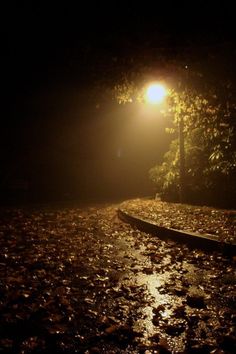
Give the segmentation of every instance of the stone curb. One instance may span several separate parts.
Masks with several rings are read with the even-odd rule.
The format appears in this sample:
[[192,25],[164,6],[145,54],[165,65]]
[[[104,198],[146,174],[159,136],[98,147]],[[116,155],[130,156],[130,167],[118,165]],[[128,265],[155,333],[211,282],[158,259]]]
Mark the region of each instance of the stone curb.
[[150,233],[155,234],[161,239],[171,239],[179,243],[187,244],[190,248],[198,248],[210,251],[218,250],[219,251],[229,253],[236,253],[236,244],[232,244],[218,241],[214,236],[201,234],[190,232],[169,228],[158,226],[156,223],[148,221],[147,220],[130,214],[118,207],[118,217],[123,221],[127,222],[133,226],[136,226],[139,230]]

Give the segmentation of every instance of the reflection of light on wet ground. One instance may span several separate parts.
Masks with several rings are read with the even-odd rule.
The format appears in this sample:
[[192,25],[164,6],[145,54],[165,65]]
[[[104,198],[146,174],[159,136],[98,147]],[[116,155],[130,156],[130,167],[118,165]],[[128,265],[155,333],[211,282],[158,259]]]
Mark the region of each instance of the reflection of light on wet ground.
[[163,296],[159,293],[158,289],[165,284],[166,281],[168,281],[170,275],[168,271],[163,274],[159,274],[155,273],[149,275],[142,273],[137,274],[137,276],[136,281],[138,286],[140,286],[145,285],[150,294],[153,298],[155,303],[157,304],[164,303],[160,301],[162,300],[163,302]]
[[154,326],[152,322],[153,313],[152,311],[152,307],[150,306],[144,306],[142,309],[142,318],[137,320],[133,327],[135,331],[142,333],[144,338],[147,338],[154,333]]
[[[160,292],[162,291],[165,284],[171,281],[171,273],[167,271],[167,272],[160,274],[156,273],[148,275],[143,273],[139,273],[136,277],[136,281],[138,286],[142,286],[146,288],[148,293],[148,298],[150,294],[150,305],[144,305],[140,310],[142,316],[136,322],[133,328],[143,334],[143,342],[147,344],[150,343],[150,338],[156,335],[165,340],[167,340],[169,347],[173,349],[174,353],[176,349],[181,350],[179,352],[183,352],[185,347],[185,335],[184,333],[180,335],[173,338],[167,335],[162,328],[163,323],[168,323],[170,319],[173,319],[173,309],[183,304],[182,303],[181,299],[175,296]],[[161,306],[160,315],[160,326],[153,323],[153,319],[155,315],[155,309]]]
[[[173,337],[168,335],[165,330],[167,324],[175,323],[176,319],[174,314],[174,310],[182,305],[182,298],[169,293],[166,287],[170,284],[176,285],[179,281],[176,276],[173,280],[173,271],[167,271],[160,274],[159,273],[145,274],[141,272],[137,273],[135,279],[137,286],[142,286],[146,291],[146,295],[144,294],[148,299],[148,303],[140,302],[140,307],[139,312],[141,316],[136,321],[134,325],[134,329],[143,334],[143,343],[146,344],[150,343],[151,337],[157,335],[167,341],[169,348],[175,352],[184,352],[185,348],[186,336],[185,332]],[[183,268],[188,268],[189,276],[195,277],[194,275],[196,268],[189,264],[185,264]],[[158,316],[155,315],[155,310],[161,307]],[[155,323],[155,317],[159,317],[157,323]],[[177,322],[182,321],[177,319]]]
[[[164,285],[166,281],[168,281],[170,274],[167,272],[163,274],[158,274],[156,273],[148,275],[143,273],[138,273],[136,276],[136,282],[138,286],[142,286],[146,287],[147,291],[150,296],[151,306],[144,305],[140,310],[143,316],[135,322],[134,328],[137,330],[142,331],[145,338],[152,336],[156,333],[156,328],[153,324],[152,319],[153,321],[153,309],[161,305],[166,305],[171,301],[170,296],[165,294],[161,294],[158,290]],[[165,317],[171,315],[167,309],[161,314]]]
[[[173,256],[166,255],[164,258],[158,259],[152,248],[146,250],[145,245],[136,243],[129,249],[123,247],[121,256],[125,259],[126,271],[120,277],[120,281],[124,288],[130,288],[128,296],[130,306],[126,306],[124,309],[126,313],[132,313],[132,326],[135,331],[141,334],[139,338],[140,344],[152,348],[158,343],[166,343],[166,347],[173,353],[185,353],[187,343],[190,329],[188,320],[196,317],[200,317],[196,309],[189,307],[187,303],[187,296],[202,296],[207,305],[209,300],[205,291],[204,279],[209,279],[214,276],[214,269],[208,268],[202,268],[197,258],[193,258],[190,262],[181,259],[173,262]],[[199,330],[199,338],[201,338],[201,329],[206,330],[198,324],[195,331]]]

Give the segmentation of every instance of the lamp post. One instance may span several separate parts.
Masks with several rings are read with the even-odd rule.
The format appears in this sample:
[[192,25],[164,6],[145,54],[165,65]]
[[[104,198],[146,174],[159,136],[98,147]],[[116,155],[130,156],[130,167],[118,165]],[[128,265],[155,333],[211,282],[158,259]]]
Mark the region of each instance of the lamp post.
[[185,200],[185,158],[184,139],[184,131],[183,133],[184,124],[182,115],[180,115],[178,120],[179,130],[178,134],[179,138],[179,170],[180,182],[179,195],[180,203],[183,203]]
[[[179,174],[180,178],[179,183],[180,183],[179,192],[179,200],[182,204],[185,200],[185,160],[184,137],[184,126],[183,117],[181,113],[179,113],[177,118],[178,124],[178,129],[179,151]],[[160,104],[165,98],[168,94],[167,90],[163,85],[158,83],[155,83],[148,86],[146,93],[146,101],[152,104]]]

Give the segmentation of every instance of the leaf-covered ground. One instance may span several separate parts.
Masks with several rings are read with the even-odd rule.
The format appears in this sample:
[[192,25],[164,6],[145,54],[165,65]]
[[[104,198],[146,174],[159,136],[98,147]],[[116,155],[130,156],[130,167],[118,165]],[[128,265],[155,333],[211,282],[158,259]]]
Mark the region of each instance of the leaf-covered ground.
[[186,246],[176,244],[171,241],[163,241],[154,236],[141,232],[118,220],[116,212],[117,205],[81,208],[73,207],[43,208],[26,209],[12,208],[0,210],[0,353],[118,353],[236,353],[236,337],[235,333],[236,315],[235,307],[236,291],[235,258],[218,253],[208,254],[198,250],[189,250]]
[[236,243],[236,210],[226,210],[203,206],[196,206],[183,204],[163,202],[159,200],[149,199],[135,199],[124,202],[121,206],[121,208],[131,214],[149,221],[154,222],[160,226],[181,230],[194,232],[202,234],[209,234],[223,241]]

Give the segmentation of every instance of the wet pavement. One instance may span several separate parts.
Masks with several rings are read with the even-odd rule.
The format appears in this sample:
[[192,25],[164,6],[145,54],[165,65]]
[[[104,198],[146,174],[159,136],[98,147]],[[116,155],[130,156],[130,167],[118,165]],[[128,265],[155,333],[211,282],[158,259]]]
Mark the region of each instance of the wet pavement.
[[155,236],[142,232],[119,220],[117,216],[118,205],[101,205],[90,207],[46,207],[26,209],[1,209],[0,214],[0,244],[1,248],[0,263],[0,353],[172,353],[236,353],[236,337],[235,333],[236,315],[236,260],[235,256],[213,252],[205,252],[169,241],[164,241]]

